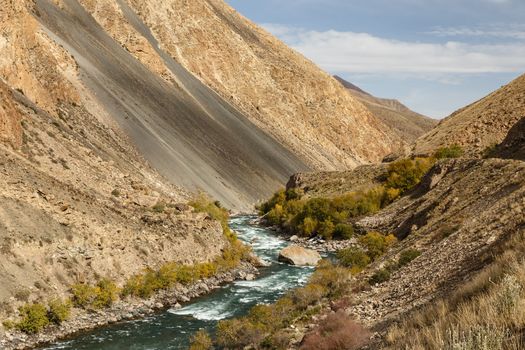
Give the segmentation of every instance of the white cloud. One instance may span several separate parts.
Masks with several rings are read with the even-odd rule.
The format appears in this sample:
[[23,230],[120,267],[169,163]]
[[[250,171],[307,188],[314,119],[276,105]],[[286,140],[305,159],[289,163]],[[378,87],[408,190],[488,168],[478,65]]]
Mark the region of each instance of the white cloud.
[[426,33],[443,37],[470,37],[491,38],[489,37],[498,38],[503,38],[521,40],[525,40],[525,25],[519,24],[515,24],[513,25],[503,25],[505,26],[496,25],[481,27],[437,27],[428,33]]
[[467,74],[521,72],[525,71],[525,42],[521,41],[501,44],[472,44],[456,41],[450,41],[442,43],[411,42],[381,38],[366,33],[344,32],[332,30],[320,32],[271,24],[265,24],[265,28],[329,72],[336,73],[383,74],[404,74],[417,75],[423,77],[438,76],[442,77],[448,74]]

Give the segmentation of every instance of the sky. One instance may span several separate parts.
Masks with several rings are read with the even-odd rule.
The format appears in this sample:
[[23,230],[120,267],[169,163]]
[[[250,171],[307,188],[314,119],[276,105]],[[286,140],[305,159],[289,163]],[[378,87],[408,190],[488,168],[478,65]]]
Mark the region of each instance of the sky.
[[414,110],[435,118],[442,118],[499,88],[525,72],[525,0],[226,0],[229,4],[242,14],[263,27],[330,73],[338,75],[378,97],[396,98]]

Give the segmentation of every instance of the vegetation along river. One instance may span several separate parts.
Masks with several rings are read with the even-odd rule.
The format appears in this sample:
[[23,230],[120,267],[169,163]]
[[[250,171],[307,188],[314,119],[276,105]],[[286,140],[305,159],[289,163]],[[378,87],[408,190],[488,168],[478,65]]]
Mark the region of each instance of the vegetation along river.
[[304,284],[313,271],[313,268],[291,266],[277,261],[279,251],[288,245],[286,241],[268,229],[250,224],[254,217],[243,216],[230,219],[230,227],[238,233],[239,238],[252,246],[255,253],[272,265],[261,269],[261,273],[255,281],[237,281],[214,291],[206,296],[195,300],[185,305],[180,310],[169,310],[144,319],[120,323],[89,332],[70,340],[60,342],[46,348],[48,350],[62,349],[87,350],[116,350],[127,349],[131,350],[188,349],[190,338],[195,332],[202,328],[213,334],[219,320],[245,315],[253,305],[264,303],[272,303],[289,290]]

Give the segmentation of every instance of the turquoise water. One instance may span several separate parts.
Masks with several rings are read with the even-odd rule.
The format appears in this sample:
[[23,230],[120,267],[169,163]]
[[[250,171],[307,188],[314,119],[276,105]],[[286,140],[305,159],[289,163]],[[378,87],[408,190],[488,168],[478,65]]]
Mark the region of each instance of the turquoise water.
[[252,246],[255,253],[272,265],[260,270],[261,273],[255,281],[238,281],[216,290],[210,294],[185,305],[179,310],[170,310],[139,320],[120,323],[77,336],[73,339],[57,343],[44,349],[104,350],[134,350],[187,349],[191,335],[202,328],[213,334],[219,320],[245,315],[250,308],[256,304],[273,302],[289,290],[305,283],[313,271],[312,268],[295,267],[277,262],[278,252],[289,244],[267,229],[249,224],[253,217],[244,216],[230,219],[230,227],[237,232],[240,239]]

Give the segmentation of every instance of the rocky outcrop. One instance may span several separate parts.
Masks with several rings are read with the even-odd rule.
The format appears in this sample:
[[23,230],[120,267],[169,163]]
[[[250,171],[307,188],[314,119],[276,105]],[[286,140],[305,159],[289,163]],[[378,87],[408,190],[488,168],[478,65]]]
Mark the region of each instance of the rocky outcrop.
[[465,155],[479,157],[485,155],[487,151],[503,141],[513,126],[525,116],[525,74],[505,86],[482,99],[468,106],[457,111],[447,118],[443,120],[432,130],[417,140],[413,146],[411,153],[415,155],[430,154],[439,148],[454,145],[459,145],[464,149]]
[[382,184],[382,179],[386,176],[388,168],[388,164],[376,164],[372,165],[365,165],[357,167],[353,170],[324,172],[297,173],[290,177],[285,189],[293,189],[297,190],[308,198],[321,197],[330,197],[344,194],[348,192],[365,191]]
[[292,245],[285,248],[280,252],[279,257],[279,261],[298,266],[316,266],[322,258],[318,252],[314,250],[304,248],[297,245]]
[[16,148],[19,148],[22,144],[22,130],[21,121],[22,117],[20,112],[13,102],[12,92],[0,79],[0,142],[4,141],[10,144]]
[[498,145],[495,149],[488,153],[489,157],[493,156],[508,159],[516,159],[520,160],[525,161],[525,110],[524,112],[524,116],[512,127],[507,136],[502,143]]

